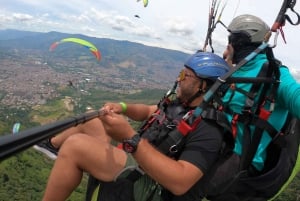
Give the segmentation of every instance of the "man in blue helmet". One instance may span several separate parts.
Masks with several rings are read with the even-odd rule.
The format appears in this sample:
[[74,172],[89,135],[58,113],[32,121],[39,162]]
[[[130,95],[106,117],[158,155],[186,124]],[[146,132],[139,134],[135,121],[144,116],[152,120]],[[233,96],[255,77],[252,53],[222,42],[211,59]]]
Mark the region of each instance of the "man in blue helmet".
[[[139,176],[130,182],[121,183],[123,192],[113,192],[118,195],[117,200],[156,201],[190,201],[201,200],[204,196],[203,189],[208,178],[208,172],[218,157],[222,146],[223,138],[223,128],[214,121],[203,117],[197,121],[182,140],[175,140],[172,145],[172,136],[182,135],[177,129],[179,122],[183,121],[186,114],[192,112],[203,100],[203,95],[217,78],[230,70],[227,63],[220,57],[212,53],[205,53],[201,52],[193,55],[187,60],[175,83],[173,90],[164,97],[158,105],[154,105],[115,103],[107,103],[101,108],[106,114],[99,119],[103,127],[101,137],[94,137],[82,133],[74,134],[66,139],[60,149],[45,190],[43,201],[57,201],[66,200],[82,179],[83,172],[87,172],[103,182],[121,181],[121,178],[129,178],[132,172],[138,170]],[[133,129],[123,115],[135,120],[144,122],[138,132]],[[111,145],[110,138],[122,144],[122,149]],[[214,109],[214,104],[207,105],[207,109]],[[107,200],[101,197],[101,201]],[[100,187],[100,192],[104,188]]]

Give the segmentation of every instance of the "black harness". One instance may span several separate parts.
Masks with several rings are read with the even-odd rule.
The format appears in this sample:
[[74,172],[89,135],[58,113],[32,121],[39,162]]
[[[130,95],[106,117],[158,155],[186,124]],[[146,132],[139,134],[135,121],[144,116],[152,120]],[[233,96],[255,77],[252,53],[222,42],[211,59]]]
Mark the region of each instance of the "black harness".
[[[233,155],[225,159],[221,159],[216,165],[216,170],[210,182],[208,189],[208,198],[213,201],[226,200],[236,201],[251,200],[266,200],[274,196],[284,184],[289,177],[292,170],[295,164],[296,158],[294,153],[298,154],[299,141],[300,137],[288,134],[296,129],[295,125],[290,126],[290,119],[287,119],[284,127],[279,131],[272,126],[268,121],[270,116],[274,110],[277,92],[280,82],[280,70],[281,62],[275,59],[272,54],[268,56],[268,60],[262,67],[257,77],[253,78],[233,77],[227,80],[231,83],[253,83],[249,91],[234,87],[232,89],[246,96],[245,104],[241,113],[234,113],[224,106],[224,111],[232,115],[231,125],[233,137],[236,137],[237,127],[237,123],[242,123],[244,127],[243,134],[244,132],[241,156]],[[272,139],[267,151],[267,157],[263,171],[257,171],[251,164],[260,142],[264,130],[268,133]],[[250,125],[254,127],[251,133]]]
[[[280,74],[279,67],[281,66],[281,62],[273,58],[274,59],[269,59],[269,62],[265,62],[256,78],[238,78],[234,77],[230,79],[230,82],[239,83],[246,83],[248,82],[253,83],[251,88],[249,92],[239,88],[235,88],[233,89],[245,95],[246,97],[245,103],[243,108],[242,113],[232,113],[229,109],[225,107],[225,111],[230,114],[232,114],[232,119],[231,123],[233,136],[235,137],[237,131],[236,126],[238,122],[242,123],[244,126],[244,135],[242,147],[243,147],[242,152],[241,159],[240,170],[245,170],[249,168],[257,149],[264,131],[267,131],[270,136],[274,139],[280,134],[268,121],[269,118],[275,106],[275,100],[280,82]],[[256,127],[251,135],[250,126]],[[264,108],[268,104],[268,109]]]

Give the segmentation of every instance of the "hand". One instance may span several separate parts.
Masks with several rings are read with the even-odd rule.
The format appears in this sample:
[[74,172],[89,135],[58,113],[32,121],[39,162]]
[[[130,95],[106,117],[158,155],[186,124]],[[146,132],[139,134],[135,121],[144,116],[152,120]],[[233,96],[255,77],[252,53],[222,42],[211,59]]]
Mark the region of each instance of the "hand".
[[106,115],[99,117],[101,119],[105,129],[108,135],[115,140],[121,142],[125,139],[129,139],[130,138],[136,133],[127,120],[123,115],[117,114],[111,111],[107,111]]
[[117,114],[121,114],[122,112],[122,107],[119,103],[115,103],[107,102],[109,103],[105,103],[105,105],[99,110],[102,110],[111,111]]

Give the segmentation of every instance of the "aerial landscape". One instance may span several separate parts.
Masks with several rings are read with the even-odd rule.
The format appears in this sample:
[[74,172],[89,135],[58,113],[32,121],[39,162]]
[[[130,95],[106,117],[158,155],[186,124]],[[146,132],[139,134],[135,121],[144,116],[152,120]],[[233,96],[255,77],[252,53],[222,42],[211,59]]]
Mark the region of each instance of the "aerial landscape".
[[[8,94],[0,101],[4,104],[16,107],[21,104],[35,105],[44,103],[47,98],[54,98],[58,95],[55,87],[62,87],[71,86],[78,94],[83,93],[88,93],[89,88],[112,89],[116,92],[125,93],[133,93],[144,88],[157,88],[166,89],[174,81],[173,78],[182,66],[179,60],[184,60],[187,55],[176,51],[169,53],[174,59],[169,58],[160,53],[167,52],[167,50],[156,48],[151,48],[158,51],[150,53],[152,49],[138,44],[134,44],[135,48],[130,52],[123,53],[129,43],[125,41],[117,41],[109,47],[108,39],[102,39],[95,43],[102,47],[102,59],[100,63],[83,47],[78,47],[73,44],[65,44],[57,48],[54,52],[48,51],[51,44],[55,39],[64,38],[64,34],[55,33],[39,34],[38,35],[33,37],[27,36],[25,45],[19,40],[23,39],[11,39],[6,42],[2,40],[1,45],[6,50],[1,56],[1,62],[2,66],[0,80],[2,93]],[[36,41],[36,37],[40,37],[40,40]],[[114,56],[109,52],[115,52]],[[148,67],[151,62],[151,68]],[[25,82],[17,82],[21,80]]]
[[[95,44],[107,42],[106,51],[102,51],[102,60],[100,64],[91,53],[85,49],[71,44],[67,45],[58,52],[49,52],[48,46],[53,41],[53,34],[58,38],[67,37],[65,33],[31,33],[14,30],[5,30],[0,33],[6,32],[8,37],[14,34],[19,35],[16,39],[2,40],[0,44],[0,61],[1,65],[0,84],[1,101],[0,108],[1,114],[0,123],[1,135],[6,135],[12,132],[12,127],[16,122],[20,122],[20,131],[36,126],[50,123],[80,114],[90,109],[99,109],[104,102],[111,101],[126,100],[131,103],[136,101],[154,103],[173,85],[174,79],[181,68],[187,54],[181,52],[144,46],[140,44],[132,43],[125,41],[117,41],[105,39],[94,39]],[[3,162],[1,166],[4,182],[0,192],[0,197],[12,196],[17,201],[21,196],[23,200],[40,200],[48,174],[53,162],[36,152],[31,148]],[[87,178],[85,178],[79,188],[72,196],[71,200],[83,200]],[[25,174],[21,182],[16,183],[14,177],[9,177],[12,165],[16,175]],[[37,177],[35,171],[41,172],[35,168],[43,168],[42,174]],[[11,189],[14,194],[7,194],[5,189]],[[19,167],[21,160],[25,160],[22,164],[29,167]],[[38,178],[40,184],[38,188],[34,183]],[[37,188],[34,192],[23,187]],[[118,56],[114,56],[110,51],[116,52]],[[33,41],[37,37],[41,39],[37,41]],[[49,41],[45,45],[43,41]],[[10,44],[16,44],[13,48]],[[122,51],[123,47],[128,51]]]
[[[295,36],[300,33],[297,18],[300,4],[289,0],[274,3],[269,1],[247,0],[240,1],[208,0],[201,3],[197,0],[179,1],[123,0],[102,0],[94,2],[73,0],[65,2],[13,0],[4,4],[0,10],[0,162],[0,201],[37,201],[42,200],[51,171],[56,162],[34,148],[39,141],[32,134],[68,119],[77,126],[78,117],[85,122],[88,112],[100,109],[107,102],[121,103],[122,111],[128,109],[126,103],[141,103],[158,105],[176,84],[192,75],[181,73],[184,68],[193,69],[184,65],[188,58],[196,52],[215,52],[224,63],[223,51],[229,49],[228,42],[234,39],[229,37],[235,33],[230,30],[228,24],[237,15],[247,13],[262,17],[273,28],[279,10],[289,16],[294,24],[289,21],[272,33],[268,47],[265,41],[254,51],[241,61],[230,66],[230,76],[241,67],[240,63],[248,61],[249,57],[260,53],[254,52],[265,44],[264,48],[273,46],[274,55],[288,70],[298,83],[300,82],[300,72],[297,50],[300,38]],[[300,157],[296,154],[291,156],[294,160],[288,161],[285,168],[295,179],[283,181],[291,183],[278,192],[272,201],[300,201]],[[288,136],[300,131],[299,120],[285,123],[279,130],[273,140],[274,146],[267,149],[268,155],[279,155],[275,159],[265,156],[272,165],[277,164],[280,155],[277,147],[291,148],[286,145],[287,141],[278,142],[283,135],[282,129],[292,130]],[[83,179],[67,200],[72,201],[92,201],[86,196],[89,190],[91,175],[84,171]],[[218,77],[219,88],[213,92],[223,98],[225,90],[235,90],[236,84]],[[130,125],[137,131],[144,123],[126,117]],[[50,130],[37,137],[44,140],[57,135]],[[273,75],[272,84],[260,83],[256,86],[269,87],[278,81]],[[270,115],[275,99],[261,100],[264,104],[270,100]],[[235,119],[232,118],[228,125],[234,133]],[[216,98],[207,105],[217,106],[220,100]],[[213,94],[208,90],[203,100]],[[237,93],[248,94],[242,89],[237,89]],[[218,112],[225,112],[224,107],[219,107]],[[298,107],[297,102],[288,107]],[[11,147],[1,145],[10,142]],[[253,164],[247,173],[252,173]],[[291,147],[298,151],[300,146]],[[254,99],[247,99],[249,105]],[[230,147],[230,154],[235,148]],[[259,104],[251,106],[259,108]],[[237,115],[233,111],[225,111]],[[209,201],[209,197],[202,200]],[[228,140],[224,134],[224,140]],[[300,140],[294,143],[300,144]],[[7,150],[12,151],[8,155]],[[257,120],[253,118],[250,122]],[[163,125],[158,118],[158,122]]]

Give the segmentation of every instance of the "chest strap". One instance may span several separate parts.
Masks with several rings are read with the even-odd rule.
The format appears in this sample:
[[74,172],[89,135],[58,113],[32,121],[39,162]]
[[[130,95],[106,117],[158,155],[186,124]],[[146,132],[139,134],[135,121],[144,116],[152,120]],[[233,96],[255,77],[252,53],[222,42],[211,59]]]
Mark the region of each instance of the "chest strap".
[[[262,88],[258,97],[257,102],[251,97],[247,97],[244,108],[243,113],[238,119],[243,119],[244,127],[244,132],[242,148],[241,163],[240,170],[249,169],[256,152],[262,137],[263,132],[266,130],[271,137],[275,137],[279,133],[268,121],[268,119],[274,109],[276,95],[279,84],[279,79],[280,75],[278,63],[274,63],[274,61],[269,62],[271,63],[266,62],[259,73],[258,77],[272,77],[275,81],[272,83],[264,83]],[[259,84],[257,83],[252,85],[250,92],[253,94],[258,92],[260,88]],[[264,108],[265,104],[268,101],[270,105],[269,110]],[[252,136],[251,134],[250,125],[254,125],[255,126]],[[255,109],[253,112],[253,108]]]

